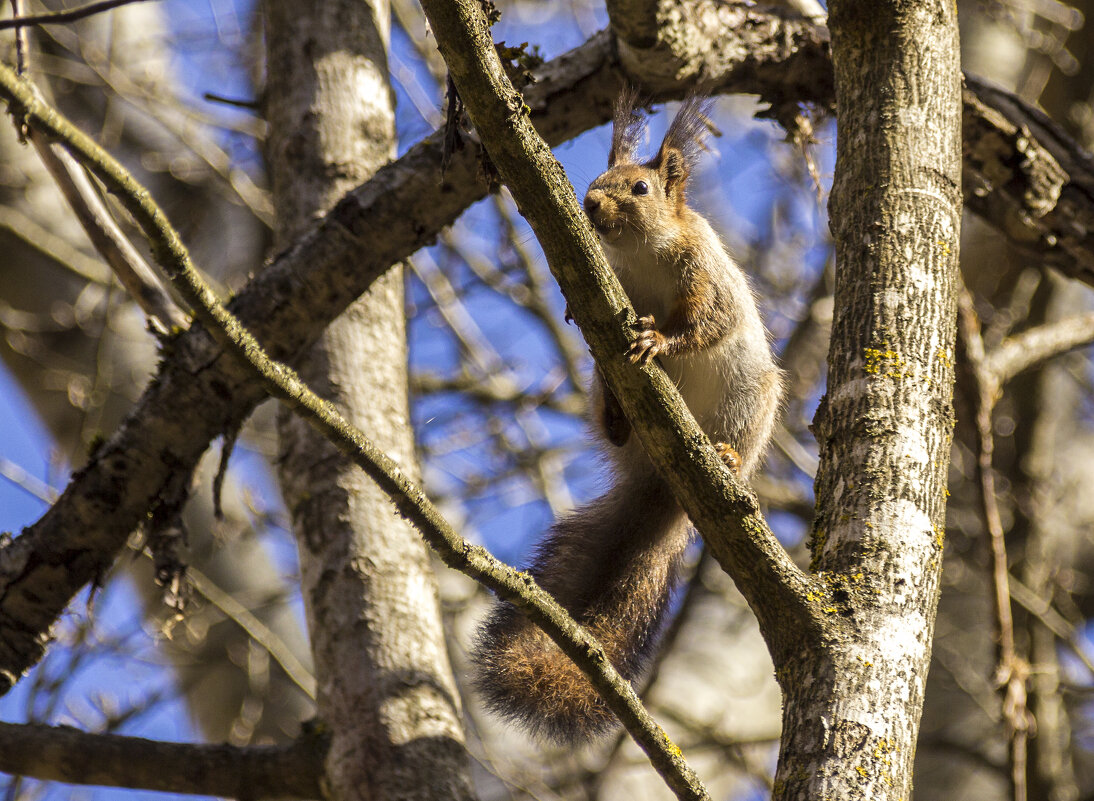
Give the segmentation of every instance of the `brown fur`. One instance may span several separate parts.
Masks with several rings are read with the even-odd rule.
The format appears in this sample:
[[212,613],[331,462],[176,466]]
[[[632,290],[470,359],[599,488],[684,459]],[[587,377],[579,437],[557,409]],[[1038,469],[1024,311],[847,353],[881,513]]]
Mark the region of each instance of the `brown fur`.
[[[781,371],[775,366],[748,282],[705,219],[686,205],[687,183],[709,127],[709,101],[693,98],[682,105],[655,157],[643,165],[634,160],[642,129],[631,92],[617,104],[609,170],[591,183],[584,206],[602,241],[606,254],[640,316],[628,357],[636,363],[659,357],[723,459],[745,480],[758,466],[775,421],[782,390]],[[553,525],[537,552],[529,571],[572,615],[601,641],[610,660],[625,678],[635,680],[649,659],[688,538],[687,518],[633,436],[617,399],[597,374],[594,385],[597,431],[611,444],[615,481],[611,491]],[[477,668],[476,683],[491,708],[521,723],[533,733],[561,741],[581,740],[606,729],[614,718],[586,678],[552,642],[511,604],[499,601],[481,631],[473,655]]]
[[[610,492],[555,524],[539,547],[530,572],[565,608],[601,642],[610,661],[626,679],[636,679],[650,654],[689,535],[686,517],[652,469],[645,475],[625,476]],[[608,728],[615,719],[589,681],[547,636],[509,603],[499,601],[480,633],[474,656],[478,669],[475,683],[490,707],[522,724],[534,734],[562,742],[585,739]]]

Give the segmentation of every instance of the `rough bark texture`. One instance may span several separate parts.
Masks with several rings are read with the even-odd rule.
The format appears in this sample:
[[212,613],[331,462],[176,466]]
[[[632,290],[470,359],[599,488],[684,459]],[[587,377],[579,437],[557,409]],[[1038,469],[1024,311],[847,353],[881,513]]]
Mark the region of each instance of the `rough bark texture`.
[[956,13],[954,5],[846,0],[830,5],[838,119],[837,166],[829,209],[836,251],[836,291],[827,394],[815,418],[822,456],[816,480],[817,509],[812,541],[813,565],[826,590],[818,602],[841,623],[840,632],[820,653],[804,652],[779,674],[785,696],[783,734],[775,797],[782,799],[852,798],[903,799],[908,797],[940,579],[948,459],[951,439],[956,267],[961,208],[960,181],[961,86]]
[[[470,786],[457,692],[445,648],[436,583],[426,548],[413,526],[394,512],[387,495],[348,458],[300,419],[286,412],[280,419],[282,488],[293,519],[317,675],[319,715],[331,732],[326,773],[332,799],[470,798]],[[386,61],[390,13],[385,1],[329,0],[302,14],[297,2],[267,1],[269,155],[280,242],[286,243],[391,157],[394,143],[394,111]],[[300,374],[323,396],[336,402],[346,416],[417,480],[407,387],[407,361],[402,269],[389,270],[325,332],[303,361]]]

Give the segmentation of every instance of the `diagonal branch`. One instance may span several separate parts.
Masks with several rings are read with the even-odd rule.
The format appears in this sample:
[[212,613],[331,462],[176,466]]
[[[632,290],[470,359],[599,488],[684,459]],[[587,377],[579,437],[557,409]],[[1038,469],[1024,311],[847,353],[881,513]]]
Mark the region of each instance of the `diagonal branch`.
[[734,579],[756,613],[777,665],[788,655],[800,651],[803,642],[818,648],[830,625],[810,598],[810,581],[790,559],[764,522],[754,495],[732,477],[684,405],[675,386],[656,363],[638,369],[624,360],[635,315],[615,276],[607,264],[589,224],[562,169],[528,119],[527,109],[507,78],[495,51],[483,12],[473,0],[454,3],[432,0],[422,3],[462,99],[493,162],[535,232],[555,276],[603,374],[623,404],[641,440],[717,558]]
[[1018,374],[1041,362],[1094,342],[1094,312],[1070,317],[1041,325],[1007,338],[996,347],[984,355],[983,368],[997,385],[1002,386]]
[[164,331],[185,326],[186,318],[163,288],[158,276],[124,234],[81,166],[61,145],[44,141],[33,131],[29,131],[28,138],[35,147],[42,161],[98,252],[109,265],[128,293],[148,316],[159,321]]
[[291,681],[295,684],[312,700],[317,698],[316,678],[277,634],[235,597],[221,588],[198,569],[191,565],[186,568],[186,576],[193,589],[240,627],[254,642],[267,651],[283,670]]
[[161,742],[136,737],[82,732],[72,727],[0,722],[0,772],[73,784],[106,786],[245,799],[276,798],[320,798],[325,747],[318,738],[307,735],[287,746],[239,746]]

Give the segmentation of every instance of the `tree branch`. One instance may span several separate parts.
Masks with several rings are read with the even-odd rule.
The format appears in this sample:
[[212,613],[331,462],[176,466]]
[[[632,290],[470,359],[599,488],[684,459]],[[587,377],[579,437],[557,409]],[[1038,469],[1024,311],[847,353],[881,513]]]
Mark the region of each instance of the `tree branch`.
[[147,315],[159,321],[165,331],[184,326],[188,318],[177,306],[161,285],[159,278],[122,231],[81,166],[59,145],[45,141],[32,130],[28,136],[44,165],[52,177],[97,251],[110,266],[118,280],[133,299]]
[[74,784],[106,786],[246,799],[323,797],[320,783],[325,748],[318,738],[307,736],[287,746],[249,746],[170,743],[126,736],[86,733],[70,727],[39,724],[15,724],[0,722],[0,772]]
[[186,569],[186,577],[196,591],[237,625],[278,663],[291,681],[295,684],[312,700],[316,700],[317,690],[315,676],[296,656],[280,637],[232,595],[219,587],[202,572],[191,565]]
[[1069,276],[1094,286],[1094,164],[1086,153],[1046,115],[1015,96],[966,73],[965,78],[963,128],[963,189],[966,205],[1005,235],[1012,243]]
[[992,555],[992,581],[996,631],[997,661],[994,680],[1002,700],[1002,715],[1006,727],[1009,775],[1014,801],[1026,801],[1026,779],[1029,735],[1033,722],[1027,703],[1030,664],[1017,653],[1011,604],[1010,576],[1004,531],[995,484],[993,412],[1001,387],[987,367],[979,320],[974,312],[971,298],[966,289],[959,297],[959,330],[965,358],[975,391],[975,417],[977,449],[977,476],[980,486],[981,509]]
[[1009,337],[984,356],[983,368],[1000,387],[1022,371],[1050,358],[1089,344],[1094,340],[1094,313],[1087,313],[1044,324]]

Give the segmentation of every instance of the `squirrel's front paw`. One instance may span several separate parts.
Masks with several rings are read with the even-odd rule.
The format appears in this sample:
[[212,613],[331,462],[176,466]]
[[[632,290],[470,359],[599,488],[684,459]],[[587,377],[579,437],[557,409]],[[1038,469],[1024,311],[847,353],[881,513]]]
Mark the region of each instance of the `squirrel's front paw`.
[[636,337],[627,351],[627,355],[632,363],[644,365],[665,350],[667,342],[666,337],[657,330],[655,326],[654,316],[646,316],[638,319],[635,325],[637,332]]
[[734,475],[740,475],[741,457],[737,450],[725,442],[715,442],[714,447],[719,456]]

